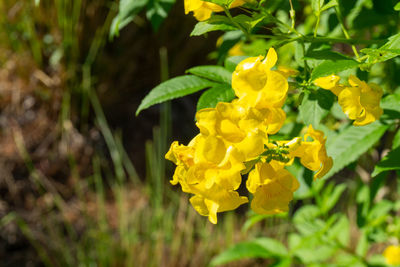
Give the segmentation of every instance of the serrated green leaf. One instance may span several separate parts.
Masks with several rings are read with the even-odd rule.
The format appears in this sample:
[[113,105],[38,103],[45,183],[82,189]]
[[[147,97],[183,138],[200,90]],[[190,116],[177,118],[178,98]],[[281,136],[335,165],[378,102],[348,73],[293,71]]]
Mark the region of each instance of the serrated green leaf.
[[207,66],[197,66],[189,69],[187,72],[213,81],[230,84],[232,79],[232,72],[228,71],[228,70],[221,66],[205,65]]
[[226,84],[221,84],[216,86],[205,91],[200,97],[197,104],[197,110],[203,109],[206,108],[214,108],[218,103],[219,102],[228,102],[232,101],[235,97],[234,91],[233,90],[230,85]]
[[378,141],[388,128],[388,125],[384,125],[377,121],[373,123],[362,127],[352,126],[348,127],[338,134],[334,140],[327,140],[326,146],[327,148],[327,154],[333,158],[333,167],[323,178],[328,178],[349,164],[355,161]]
[[319,65],[315,68],[314,69],[311,75],[311,79],[312,81],[320,77],[329,76],[327,75],[336,74],[342,71],[353,68],[358,67],[359,63],[357,61],[350,59],[342,59],[338,60],[326,60]]
[[186,75],[184,76],[179,76],[164,82],[159,85],[150,91],[148,95],[143,99],[136,112],[136,116],[143,110],[153,105],[177,98],[194,93],[203,89],[214,86],[215,83],[205,79],[192,75]]
[[382,49],[400,49],[400,33],[398,33],[388,38],[388,42],[384,44],[381,48]]
[[400,55],[400,49],[388,49],[380,48],[378,49],[366,48],[361,50],[361,52],[367,55],[368,55],[368,59],[367,63],[370,64],[374,64],[379,62],[383,62],[393,58]]
[[400,147],[391,151],[376,165],[372,174],[370,175],[373,177],[384,171],[396,170],[400,170]]
[[191,33],[190,36],[199,36],[209,32],[222,30],[220,31],[230,31],[237,30],[236,26],[231,23],[227,17],[218,15],[213,15],[209,20],[198,22]]
[[223,252],[212,259],[210,265],[212,266],[216,266],[239,260],[243,259],[260,258],[283,257],[287,255],[287,250],[280,242],[273,239],[267,238],[259,238],[254,240],[239,243],[228,249]]
[[238,64],[245,59],[249,57],[247,56],[232,56],[227,58],[224,63],[225,68],[230,71],[233,72]]
[[306,93],[303,99],[302,103],[299,108],[299,113],[302,118],[305,125],[312,124],[314,128],[318,128],[321,120],[327,115],[334,102],[334,98],[333,94],[326,90],[321,89],[308,93]]

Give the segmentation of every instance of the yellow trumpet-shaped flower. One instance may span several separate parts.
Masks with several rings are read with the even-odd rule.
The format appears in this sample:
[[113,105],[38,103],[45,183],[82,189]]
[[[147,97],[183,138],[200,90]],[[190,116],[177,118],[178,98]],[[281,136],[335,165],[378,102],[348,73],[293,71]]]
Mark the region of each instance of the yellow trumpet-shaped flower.
[[277,55],[274,49],[270,48],[265,59],[263,56],[247,58],[238,64],[232,76],[232,86],[241,104],[245,106],[254,107],[258,109],[271,108],[278,108],[282,107],[286,98],[288,89],[288,83],[284,75],[283,75],[278,71],[274,71],[270,69],[276,64],[277,59]]
[[353,124],[357,126],[362,126],[373,122],[379,118],[383,114],[383,110],[379,106],[380,102],[383,92],[381,88],[377,85],[372,83],[368,84],[360,80],[352,74],[349,78],[349,83],[352,87],[347,87],[343,89],[340,93],[338,97],[339,105],[342,107],[343,111],[350,119],[355,120]]
[[[190,13],[188,12],[193,12],[195,17],[198,21],[202,21],[206,20],[211,17],[212,12],[219,12],[224,11],[222,7],[216,4],[209,2],[198,0],[184,0],[185,15],[186,14]],[[242,5],[247,1],[243,0],[236,0],[231,4],[231,8],[237,7]]]
[[254,170],[250,171],[246,185],[249,191],[255,195],[251,203],[251,208],[256,212],[262,214],[275,214],[288,211],[288,204],[293,198],[293,192],[297,190],[300,185],[294,176],[284,169],[282,164],[273,161],[270,163],[257,163]]
[[210,108],[199,110],[196,115],[197,125],[204,136],[218,136],[230,145],[234,146],[237,150],[241,152],[243,156],[243,161],[246,161],[257,156],[263,152],[264,146],[267,142],[267,121],[268,117],[263,113],[256,109],[243,107],[236,102],[230,103],[225,103],[221,102],[217,104],[216,108]]
[[389,246],[384,250],[383,255],[385,257],[386,261],[387,264],[392,265],[400,265],[400,246],[390,245],[392,246]]
[[368,84],[351,74],[348,80],[350,86],[345,86],[339,83],[340,77],[331,74],[330,76],[319,78],[314,81],[315,84],[320,87],[331,91],[338,96],[338,102],[344,112],[350,119],[354,120],[353,124],[356,126],[362,126],[371,123],[380,118],[383,112],[379,105],[383,92],[381,88],[376,84],[372,83]]
[[324,89],[329,90],[337,96],[341,93],[340,92],[344,89],[344,86],[340,84],[339,85],[340,77],[338,76],[333,74],[328,76],[319,78],[314,81],[314,84]]
[[295,149],[291,152],[291,156],[299,157],[302,165],[309,169],[318,172],[314,175],[314,179],[323,177],[328,171],[332,168],[333,162],[332,158],[327,156],[327,154],[325,146],[326,138],[324,138],[324,133],[321,131],[313,129],[312,125],[309,125],[308,130],[304,137],[304,139],[299,146],[297,145]]
[[221,188],[217,185],[210,188],[203,192],[203,194],[196,195],[190,198],[190,201],[195,210],[201,215],[208,216],[210,222],[216,225],[217,221],[217,213],[236,209],[238,207],[243,204],[248,202],[247,197],[240,196],[236,191],[228,190]]
[[216,223],[216,213],[236,208],[247,201],[247,197],[241,197],[235,190],[241,185],[241,171],[246,168],[242,162],[241,154],[232,146],[227,145],[225,141],[218,137],[212,135],[206,136],[199,134],[190,142],[188,146],[179,145],[177,142],[173,142],[170,149],[165,157],[178,165],[171,181],[172,184],[180,184],[183,192],[194,194],[191,200],[193,207],[202,215],[208,216],[211,222]]

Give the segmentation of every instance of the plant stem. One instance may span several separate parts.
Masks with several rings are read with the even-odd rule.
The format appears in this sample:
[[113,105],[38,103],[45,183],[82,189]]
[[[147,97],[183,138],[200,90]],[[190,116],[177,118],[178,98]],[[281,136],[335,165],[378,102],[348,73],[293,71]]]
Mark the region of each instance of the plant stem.
[[[340,22],[341,27],[344,34],[346,38],[347,39],[351,39],[349,34],[348,33],[343,21],[340,9],[337,5],[335,8],[335,12],[339,22]],[[358,61],[360,61],[360,58],[356,48],[354,44],[351,46],[354,53]]]
[[317,31],[319,26],[320,20],[320,13],[319,15],[318,13],[317,20],[314,30],[314,37],[317,37]]
[[248,31],[241,25],[234,20],[229,10],[229,7],[225,6],[223,6],[224,11],[227,16],[232,23],[245,34],[246,38],[246,39],[250,39],[250,35]]
[[295,11],[293,7],[292,0],[289,0],[291,10],[290,8],[290,11],[289,13],[290,15],[292,25],[291,23],[291,29],[294,30],[295,28]]

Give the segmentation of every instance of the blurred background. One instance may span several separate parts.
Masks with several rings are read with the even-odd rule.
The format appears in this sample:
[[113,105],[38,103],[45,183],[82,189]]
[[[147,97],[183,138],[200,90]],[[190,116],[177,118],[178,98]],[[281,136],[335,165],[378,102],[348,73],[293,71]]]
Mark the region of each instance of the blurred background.
[[[217,63],[215,52],[218,38],[221,34],[211,33],[206,37],[188,37],[197,21],[191,16],[184,15],[183,1],[165,0],[138,1],[127,9],[129,14],[123,14],[120,9],[126,1],[96,0],[11,0],[0,1],[0,154],[0,266],[206,266],[212,258],[233,244],[259,236],[266,236],[285,242],[293,226],[286,216],[255,216],[246,205],[235,211],[220,214],[218,225],[212,225],[206,218],[197,214],[189,204],[189,196],[169,184],[174,166],[163,159],[173,139],[185,144],[198,132],[194,123],[195,108],[199,93],[145,110],[136,117],[135,112],[143,97],[163,80],[183,74],[190,67]],[[348,194],[343,197],[344,186],[334,193],[333,184],[325,194],[334,196],[325,213],[334,208],[337,213],[341,209],[354,222],[356,193],[370,182],[362,168],[355,172],[355,164],[351,170],[343,170],[337,184],[352,176],[355,180],[348,183]],[[313,24],[314,20],[306,21],[311,9],[308,3],[293,1],[303,28]],[[272,9],[288,19],[289,1],[274,0]],[[398,18],[392,9],[388,11],[372,8],[375,17],[381,21]],[[370,25],[358,21],[359,13],[372,9],[359,0],[358,13],[353,15],[360,33]],[[229,266],[265,266],[270,260],[241,260]],[[397,61],[386,71],[393,79],[380,80],[387,85],[400,79],[395,75],[400,65]],[[378,160],[377,152],[372,152],[361,159],[367,170]],[[327,32],[338,29],[338,23],[327,18],[321,24],[321,30]],[[294,56],[289,48],[282,47],[280,61],[289,65]],[[259,55],[271,45],[264,42],[254,42],[249,49]],[[315,202],[302,190],[294,207]],[[294,110],[291,125],[286,131],[299,133],[302,127],[294,122],[297,115]],[[345,53],[351,53],[351,46],[337,45],[333,49]],[[387,186],[396,188],[396,177],[392,177]],[[356,1],[348,1],[348,10],[352,10]],[[378,28],[377,34],[389,35]],[[373,251],[381,251],[383,247],[378,245]],[[301,173],[311,179],[311,172]],[[228,48],[239,40],[235,37]],[[385,148],[384,144],[376,150],[380,152]],[[376,183],[386,182],[384,177]],[[380,6],[377,0],[373,5]]]
[[161,24],[147,19],[145,10],[118,33],[119,37],[110,38],[111,25],[118,12],[118,3],[107,0],[69,0],[41,1],[14,0],[0,2],[0,109],[0,266],[69,266],[79,264],[83,266],[204,266],[212,256],[228,244],[244,237],[241,233],[233,234],[240,223],[230,215],[216,227],[189,207],[188,196],[168,184],[174,167],[163,159],[173,138],[185,143],[195,135],[196,129],[193,121],[198,95],[174,101],[172,107],[168,104],[152,108],[135,117],[135,112],[142,98],[163,79],[183,74],[187,68],[212,62],[205,56],[214,49],[217,36],[188,38],[196,22],[193,17],[183,15],[183,1],[171,2],[168,18]]

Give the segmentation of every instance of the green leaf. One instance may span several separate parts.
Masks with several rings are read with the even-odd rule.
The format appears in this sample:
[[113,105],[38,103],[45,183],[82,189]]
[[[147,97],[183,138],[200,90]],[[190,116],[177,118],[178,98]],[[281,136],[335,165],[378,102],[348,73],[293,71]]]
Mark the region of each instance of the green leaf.
[[175,2],[175,0],[153,0],[148,2],[146,16],[149,21],[150,21],[154,31],[157,31],[161,24],[168,15],[168,13],[172,6]]
[[213,81],[230,84],[231,82],[232,76],[232,72],[229,71],[223,67],[219,66],[215,66],[209,65],[211,66],[199,66],[191,68],[185,72],[187,72]]
[[229,20],[227,17],[218,15],[213,15],[211,18],[205,21],[198,22],[191,33],[190,36],[199,36],[209,32],[221,30],[222,31],[232,31],[237,29]]
[[326,90],[322,89],[317,89],[319,90],[307,93],[306,92],[302,102],[299,108],[299,113],[302,118],[305,125],[312,124],[314,128],[318,128],[321,120],[327,115],[334,102],[334,98],[333,94]]
[[376,122],[362,127],[350,126],[345,129],[341,132],[333,139],[328,139],[326,144],[327,150],[327,154],[333,158],[333,168],[323,177],[328,178],[349,164],[355,161],[378,141],[388,128],[388,125],[384,125],[377,121]]
[[322,6],[321,11],[322,12],[330,8],[338,5],[338,4],[337,0],[332,0],[326,4]]
[[228,5],[231,4],[229,3],[233,1],[229,0],[205,0],[203,1],[208,2],[216,4],[220,6]]
[[261,14],[258,14],[252,17],[247,16],[243,14],[241,14],[234,17],[233,20],[244,28],[249,32],[259,23],[265,18],[265,16]]
[[400,49],[386,49],[382,48],[376,49],[369,48],[365,48],[361,50],[360,51],[365,54],[368,55],[368,59],[367,63],[370,64],[374,64],[379,62],[383,62],[398,56],[400,55]]
[[148,95],[143,99],[136,112],[136,116],[143,110],[153,105],[177,98],[194,93],[205,88],[214,86],[215,83],[205,79],[192,75],[186,75],[173,78],[162,83],[150,91]]
[[205,91],[200,97],[197,104],[197,110],[203,109],[206,108],[214,108],[218,103],[219,102],[228,102],[232,101],[235,97],[234,91],[233,90],[230,85],[226,84],[221,84]]
[[325,194],[327,197],[325,198],[324,199],[323,204],[322,202],[321,212],[326,213],[330,211],[335,205],[338,201],[347,186],[345,184],[341,184],[336,186],[335,185],[333,192],[328,196]]
[[126,26],[129,22],[131,22],[136,15],[147,5],[148,1],[149,0],[121,0],[119,4],[119,12],[115,18],[114,18],[110,27],[110,35],[111,37],[118,36],[119,34],[119,30]]
[[397,130],[397,131],[393,139],[392,149],[396,149],[396,148],[400,147],[400,130]]
[[245,59],[249,57],[247,56],[231,56],[233,57],[228,57],[225,61],[224,65],[226,69],[232,72],[233,72],[238,64]]
[[373,177],[384,171],[396,170],[400,170],[400,147],[397,148],[391,151],[376,165],[372,174],[370,175]]
[[349,221],[345,215],[341,214],[337,222],[332,226],[328,232],[328,234],[329,238],[333,240],[337,240],[342,246],[347,247],[349,242],[350,234],[350,227],[349,229],[350,224]]
[[320,14],[322,6],[324,5],[324,0],[312,0],[311,2],[311,6],[313,10],[314,14],[318,15],[319,14]]
[[269,238],[258,238],[251,241],[242,242],[237,244],[230,248],[213,258],[210,264],[212,266],[216,266],[243,259],[260,258],[267,258],[286,257],[288,253],[285,247],[279,241]]
[[311,79],[312,81],[320,77],[328,76],[328,75],[332,74],[336,74],[339,72],[349,69],[353,68],[358,67],[359,63],[357,61],[350,59],[341,59],[337,60],[327,60],[323,62],[315,68],[314,69],[311,75]]
[[338,52],[332,51],[329,49],[324,49],[322,50],[309,50],[304,57],[304,59],[309,59],[328,60],[352,60],[351,58]]
[[400,11],[400,2],[398,2],[394,7],[395,12],[396,11]]
[[381,107],[386,111],[391,111],[400,113],[400,94],[392,94],[383,98],[381,102]]
[[388,42],[384,44],[381,48],[382,49],[400,49],[400,33],[398,33],[388,38]]

